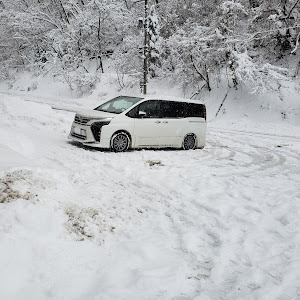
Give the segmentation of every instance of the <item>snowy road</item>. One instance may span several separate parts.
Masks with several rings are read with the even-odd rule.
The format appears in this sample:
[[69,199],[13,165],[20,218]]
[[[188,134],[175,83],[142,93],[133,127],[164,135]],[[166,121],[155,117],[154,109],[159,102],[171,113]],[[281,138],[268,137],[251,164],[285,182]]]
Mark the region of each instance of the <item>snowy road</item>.
[[[3,170],[0,174],[0,196],[3,202],[0,206],[0,299],[234,299],[300,299],[300,135],[295,130],[270,133],[270,124],[258,125],[259,131],[209,124],[207,146],[202,150],[188,151],[166,150],[147,150],[116,153],[85,148],[65,140],[73,115],[62,111],[52,111],[48,105],[21,102],[18,98],[0,98],[0,164]],[[161,165],[150,166],[148,160],[161,161]]]

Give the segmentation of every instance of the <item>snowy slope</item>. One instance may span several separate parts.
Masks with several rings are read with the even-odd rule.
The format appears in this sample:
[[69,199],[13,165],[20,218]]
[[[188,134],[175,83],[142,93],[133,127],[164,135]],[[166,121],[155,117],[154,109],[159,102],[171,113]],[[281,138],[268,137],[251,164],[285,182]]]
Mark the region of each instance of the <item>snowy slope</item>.
[[[247,120],[231,121],[227,115],[208,123],[208,144],[203,150],[187,151],[161,151],[147,150],[116,153],[84,148],[67,140],[67,136],[74,114],[50,109],[49,99],[37,98],[33,101],[24,101],[24,97],[0,95],[0,202],[0,299],[292,299],[298,299],[300,292],[300,232],[300,133],[299,128],[285,123],[255,123]],[[147,160],[161,160],[161,165],[150,166]],[[79,104],[77,100],[68,105],[75,107]],[[95,102],[87,99],[87,108]]]

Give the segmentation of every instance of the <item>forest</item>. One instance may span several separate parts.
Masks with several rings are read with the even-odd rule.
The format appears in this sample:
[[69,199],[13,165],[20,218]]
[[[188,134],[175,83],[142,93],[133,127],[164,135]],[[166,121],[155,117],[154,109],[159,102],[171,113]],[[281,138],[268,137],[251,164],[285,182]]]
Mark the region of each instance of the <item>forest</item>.
[[72,90],[89,91],[93,88],[109,65],[117,75],[116,83],[120,89],[130,86],[143,85],[143,61],[147,58],[147,80],[167,80],[193,91],[196,97],[202,93],[211,91],[222,79],[226,80],[229,87],[236,88],[243,85],[250,86],[253,92],[261,93],[278,89],[281,79],[293,80],[298,77],[300,66],[299,48],[300,38],[300,0],[237,0],[233,1],[211,0],[89,0],[0,0],[0,80],[13,80],[18,71],[26,70],[36,75],[51,74],[58,80],[66,82]]

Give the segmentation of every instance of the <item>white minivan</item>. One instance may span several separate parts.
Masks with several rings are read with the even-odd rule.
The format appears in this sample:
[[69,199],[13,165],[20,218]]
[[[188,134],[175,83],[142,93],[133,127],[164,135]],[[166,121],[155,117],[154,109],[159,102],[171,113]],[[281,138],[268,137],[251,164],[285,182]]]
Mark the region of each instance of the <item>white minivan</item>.
[[68,138],[88,146],[110,149],[116,152],[122,152],[128,149],[143,148],[181,148],[187,150],[205,147],[206,137],[206,108],[203,102],[198,100],[182,99],[167,97],[156,97],[152,96],[142,97],[120,96],[106,102],[93,110],[82,110],[77,112]]

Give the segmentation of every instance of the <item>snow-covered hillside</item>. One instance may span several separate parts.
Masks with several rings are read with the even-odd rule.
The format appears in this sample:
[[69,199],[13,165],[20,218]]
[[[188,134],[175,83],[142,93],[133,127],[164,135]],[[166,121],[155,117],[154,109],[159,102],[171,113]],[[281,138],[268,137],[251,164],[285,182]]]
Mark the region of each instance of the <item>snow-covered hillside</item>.
[[[111,152],[85,148],[66,140],[74,113],[50,109],[50,104],[66,106],[60,98],[16,97],[1,94],[0,100],[0,299],[298,299],[300,292],[300,233],[300,129],[285,122],[259,123],[249,118],[230,120],[230,114],[220,114],[220,120],[212,118],[208,125],[207,146],[202,150],[188,151],[166,150],[142,150],[116,154]],[[85,102],[69,99],[68,106],[74,108],[80,106],[92,107],[96,99],[90,98]],[[161,164],[150,166],[149,160],[160,160]]]

